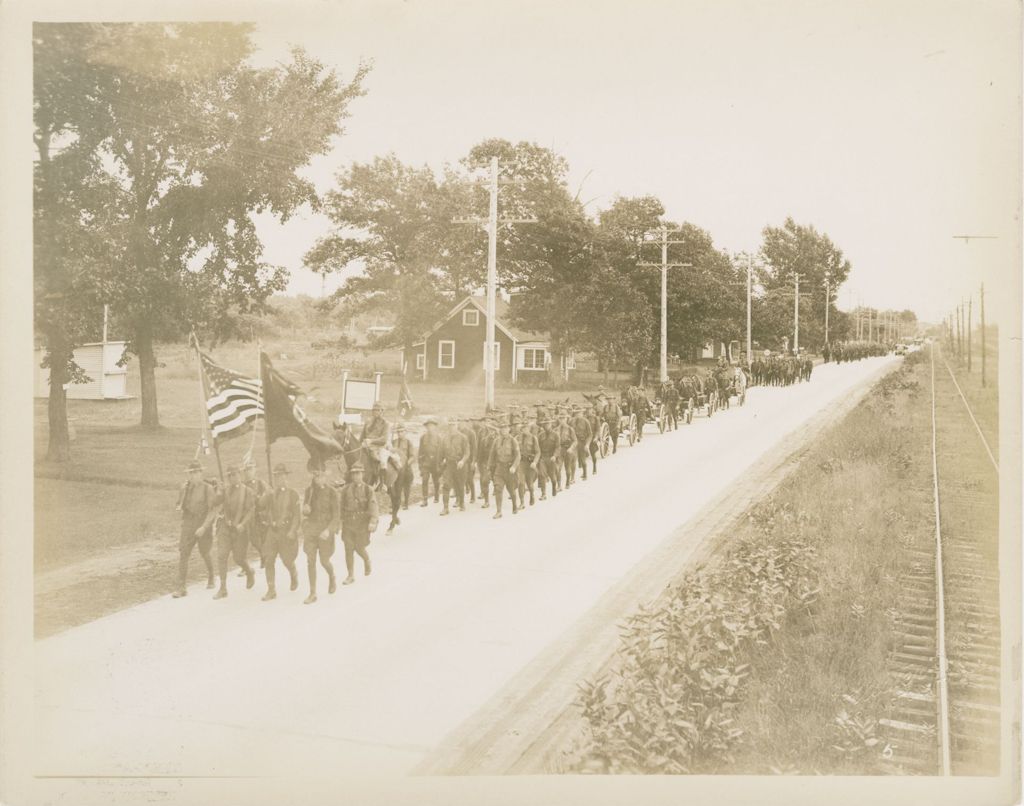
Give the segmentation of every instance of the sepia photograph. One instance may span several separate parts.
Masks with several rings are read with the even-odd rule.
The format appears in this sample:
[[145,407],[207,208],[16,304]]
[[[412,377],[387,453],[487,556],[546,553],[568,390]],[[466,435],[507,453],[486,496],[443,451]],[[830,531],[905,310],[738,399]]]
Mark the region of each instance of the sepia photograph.
[[268,803],[1018,803],[1021,772],[1021,4],[1006,0],[638,0],[309,0],[305,2],[5,4],[1,11],[4,118],[2,465],[0,801],[13,804]]

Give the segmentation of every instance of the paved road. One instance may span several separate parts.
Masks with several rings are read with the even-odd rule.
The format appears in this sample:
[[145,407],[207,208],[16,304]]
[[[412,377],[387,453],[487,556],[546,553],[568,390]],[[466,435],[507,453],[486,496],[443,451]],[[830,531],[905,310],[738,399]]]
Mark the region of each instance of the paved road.
[[492,510],[475,510],[441,519],[435,508],[411,510],[397,534],[373,539],[374,574],[304,607],[305,587],[261,604],[262,585],[246,592],[236,577],[230,598],[213,602],[204,588],[195,586],[185,600],[159,599],[36,643],[36,775],[134,775],[230,776],[307,774],[407,774],[453,730],[487,702],[513,675],[587,612],[594,602],[708,501],[737,480],[762,454],[776,447],[805,422],[867,382],[896,359],[878,358],[841,366],[818,366],[810,384],[749,390],[746,404],[662,436],[650,430],[639,446],[622,448],[592,479],[517,516],[491,521]]

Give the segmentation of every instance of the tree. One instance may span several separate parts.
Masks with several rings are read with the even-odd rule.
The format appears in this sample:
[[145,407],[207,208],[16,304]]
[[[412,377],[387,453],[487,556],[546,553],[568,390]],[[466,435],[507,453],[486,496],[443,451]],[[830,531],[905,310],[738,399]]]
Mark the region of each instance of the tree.
[[143,427],[159,426],[155,377],[155,339],[180,335],[192,325],[215,339],[232,331],[232,315],[260,308],[269,295],[285,286],[286,270],[265,263],[253,216],[267,212],[285,221],[302,204],[318,205],[314,185],[297,173],[315,155],[325,153],[341,129],[350,101],[362,93],[361,82],[368,68],[362,64],[347,84],[297,48],[286,65],[261,70],[250,66],[252,25],[227,23],[143,23],[93,26],[98,35],[87,51],[87,62],[101,74],[96,102],[104,117],[100,155],[107,178],[117,184],[120,262],[112,276],[111,299],[130,331],[129,349],[139,357]]
[[357,268],[362,272],[348,277],[332,299],[347,301],[350,312],[384,306],[395,313],[395,328],[386,340],[409,349],[452,303],[453,293],[443,291],[444,274],[438,267],[448,254],[443,244],[453,228],[451,210],[454,191],[443,193],[429,167],[415,168],[404,164],[392,155],[343,169],[337,176],[337,188],[327,195],[325,209],[335,228],[305,255],[305,264],[319,273],[339,272]]
[[74,347],[87,339],[94,314],[103,305],[110,282],[110,269],[117,256],[111,244],[117,241],[115,224],[109,212],[116,207],[115,188],[99,168],[97,133],[107,123],[96,100],[101,79],[85,57],[90,46],[95,42],[97,30],[94,26],[36,23],[33,30],[34,136],[37,157],[34,168],[34,322],[45,343],[44,365],[50,369],[47,460],[62,462],[71,458],[65,384],[89,380],[73,360]]
[[[836,311],[834,306],[840,287],[848,277],[851,267],[840,249],[834,245],[827,235],[818,232],[813,226],[798,224],[789,216],[782,227],[766,227],[763,231],[763,244],[761,250],[766,266],[759,278],[766,291],[766,299],[762,304],[763,309],[759,324],[759,331],[763,338],[776,341],[792,335],[794,275],[799,274],[801,295],[806,291],[809,295],[800,299],[800,322],[801,340],[806,344],[820,344],[824,339],[825,283],[828,278],[830,319]],[[787,294],[790,313],[787,325],[783,313]]]

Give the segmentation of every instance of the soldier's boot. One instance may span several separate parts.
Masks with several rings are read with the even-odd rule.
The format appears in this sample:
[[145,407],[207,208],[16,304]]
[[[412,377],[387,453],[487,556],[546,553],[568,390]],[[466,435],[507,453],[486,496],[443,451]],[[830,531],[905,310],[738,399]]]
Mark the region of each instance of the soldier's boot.
[[254,586],[255,580],[255,573],[251,567],[248,567],[244,570],[246,574],[246,590],[250,589]]
[[311,586],[309,595],[304,599],[303,604],[309,604],[317,602],[317,597],[315,584],[311,585]]
[[585,463],[581,465],[582,477],[581,475],[582,480],[587,480],[588,478],[587,468]]
[[392,534],[398,523],[397,517],[393,516],[386,531],[386,534]]
[[267,591],[263,597],[262,596],[262,601],[268,601],[272,600],[276,598],[276,589],[274,585],[270,585]]
[[290,575],[290,590],[293,591],[298,590],[299,582],[297,570],[293,561],[287,568]]
[[354,575],[353,577],[350,573],[342,582],[343,585],[349,585],[355,582]]
[[513,496],[512,501],[512,515],[518,514],[522,507],[519,504],[518,506],[516,500]]
[[329,580],[328,593],[333,595],[337,589],[336,576],[332,571],[329,576]]
[[216,594],[213,597],[214,600],[222,599],[227,597],[228,593],[226,585],[226,571],[221,576],[221,580],[220,587]]
[[364,576],[369,576],[372,571],[372,565],[370,559],[368,555],[363,555],[364,569]]
[[187,591],[183,586],[172,593],[172,598],[181,598],[187,596]]

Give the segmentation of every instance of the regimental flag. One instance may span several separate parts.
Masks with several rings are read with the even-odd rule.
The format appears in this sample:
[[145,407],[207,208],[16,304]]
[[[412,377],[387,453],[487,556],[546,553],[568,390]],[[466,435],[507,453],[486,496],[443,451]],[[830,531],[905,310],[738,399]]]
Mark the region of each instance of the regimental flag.
[[304,395],[299,387],[282,376],[272,365],[266,353],[261,353],[261,377],[263,385],[266,429],[266,434],[269,444],[282,437],[295,436],[301,440],[315,463],[322,465],[327,459],[342,454],[341,447],[332,436],[310,420],[297,401]]
[[216,364],[206,355],[200,351],[201,365],[205,378],[207,416],[211,433],[214,439],[230,438],[244,434],[251,430],[256,419],[264,413],[259,379],[254,379]]

